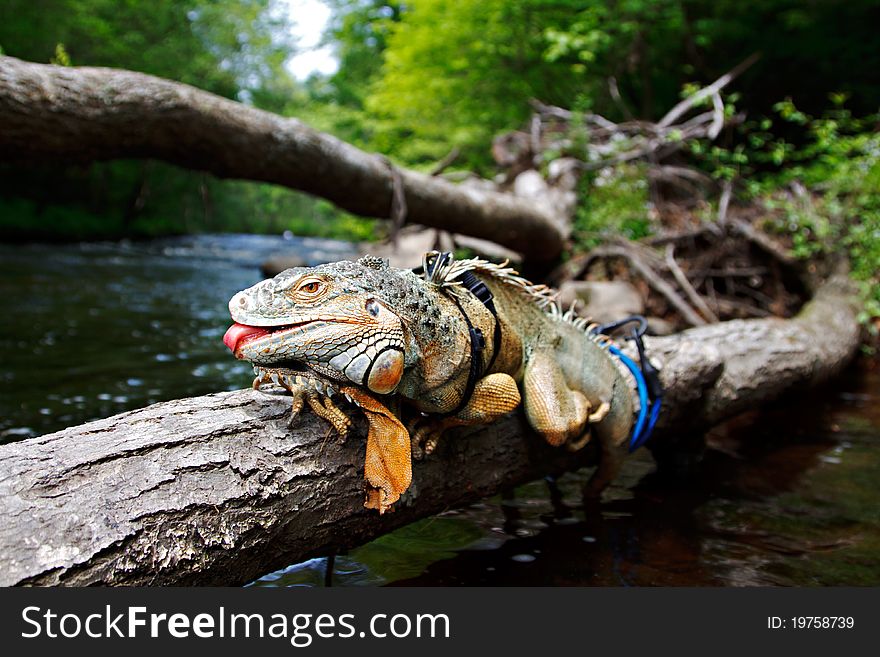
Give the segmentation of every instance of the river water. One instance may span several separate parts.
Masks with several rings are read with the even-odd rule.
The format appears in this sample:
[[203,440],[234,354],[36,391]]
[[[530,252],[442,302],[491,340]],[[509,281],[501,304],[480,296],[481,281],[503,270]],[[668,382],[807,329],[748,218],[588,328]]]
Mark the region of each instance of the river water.
[[[536,481],[465,509],[450,511],[401,529],[335,559],[314,559],[264,576],[255,586],[318,586],[326,581],[328,567],[333,585],[879,585],[880,576],[880,375],[875,362],[862,361],[826,388],[781,401],[710,431],[704,461],[690,475],[660,476],[645,449],[633,456],[601,505],[586,509],[577,494],[584,474],[567,475],[555,482]],[[258,263],[277,253],[295,253],[312,264],[352,256],[352,245],[329,240],[227,235],[177,238],[147,242],[64,245],[0,245],[0,282],[4,311],[0,316],[0,442],[12,442],[163,400],[245,387],[252,376],[250,367],[231,358],[220,340],[229,322],[226,304],[233,293],[259,280]]]

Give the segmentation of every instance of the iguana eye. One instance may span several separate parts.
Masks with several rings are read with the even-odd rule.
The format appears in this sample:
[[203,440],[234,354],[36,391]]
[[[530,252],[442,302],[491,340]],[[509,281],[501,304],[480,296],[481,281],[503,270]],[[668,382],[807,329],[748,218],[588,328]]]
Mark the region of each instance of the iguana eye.
[[371,298],[372,299],[368,299],[365,305],[365,308],[369,314],[373,317],[377,317],[380,311],[380,307],[377,301]]
[[322,283],[317,280],[312,279],[302,282],[297,288],[297,292],[305,293],[310,295],[319,292],[322,287]]
[[315,276],[307,276],[292,284],[293,285],[286,291],[287,296],[296,303],[313,304],[317,302],[326,295],[329,289],[326,281],[319,277]]

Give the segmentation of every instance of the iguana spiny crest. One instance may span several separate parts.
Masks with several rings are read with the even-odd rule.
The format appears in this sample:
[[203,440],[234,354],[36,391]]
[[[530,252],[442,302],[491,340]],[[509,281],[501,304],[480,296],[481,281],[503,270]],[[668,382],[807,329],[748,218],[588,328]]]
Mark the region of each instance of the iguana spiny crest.
[[[557,308],[552,290],[521,278],[513,269],[476,259],[449,262],[425,276],[392,267],[370,255],[355,262],[344,261],[315,267],[290,269],[234,295],[229,305],[234,323],[223,339],[236,356],[256,365],[255,387],[271,382],[292,391],[294,417],[306,403],[345,437],[351,422],[332,400],[339,392],[362,409],[370,422],[365,473],[368,489],[366,506],[385,512],[411,484],[411,454],[431,453],[443,431],[457,425],[490,423],[518,406],[523,398],[528,422],[552,444],[581,448],[596,433],[603,459],[593,481],[594,490],[601,490],[617,472],[633,420],[633,400],[629,385],[604,347],[584,330],[585,321]],[[458,282],[469,272],[490,289],[496,307],[491,310]],[[411,436],[397,412],[390,411],[386,400],[401,399],[414,410]],[[479,336],[480,350],[474,350],[474,335]]]

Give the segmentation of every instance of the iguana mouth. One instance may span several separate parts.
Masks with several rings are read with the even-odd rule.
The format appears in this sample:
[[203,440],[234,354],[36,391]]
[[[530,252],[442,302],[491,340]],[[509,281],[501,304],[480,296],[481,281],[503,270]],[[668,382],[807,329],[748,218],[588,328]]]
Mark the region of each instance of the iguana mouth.
[[225,333],[223,339],[224,344],[238,357],[237,351],[238,347],[245,343],[260,339],[269,335],[282,332],[314,323],[321,320],[310,320],[302,322],[278,326],[268,327],[260,327],[247,325],[235,322]]
[[311,370],[300,363],[284,363],[279,366],[268,367],[254,366],[254,372],[255,378],[252,385],[255,390],[260,390],[264,384],[273,384],[292,393],[294,386],[303,386],[328,397],[333,398],[339,389],[339,382],[333,381]]

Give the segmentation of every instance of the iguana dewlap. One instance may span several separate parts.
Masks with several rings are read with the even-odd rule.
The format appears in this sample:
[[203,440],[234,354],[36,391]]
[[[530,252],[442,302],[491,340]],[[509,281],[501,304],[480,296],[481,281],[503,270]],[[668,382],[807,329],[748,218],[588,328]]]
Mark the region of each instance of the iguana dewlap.
[[[598,493],[617,475],[634,421],[634,404],[630,385],[601,341],[587,331],[584,321],[560,312],[547,287],[531,285],[512,270],[477,259],[453,262],[432,278],[388,266],[382,259],[368,256],[354,262],[344,261],[308,268],[292,268],[236,294],[228,304],[234,323],[223,338],[236,357],[252,362],[258,375],[254,387],[271,381],[292,391],[294,416],[307,404],[345,437],[351,422],[334,402],[342,397],[362,408],[370,421],[365,474],[369,489],[366,505],[384,512],[411,483],[410,434],[389,405],[396,408],[398,398],[425,416],[412,427],[412,453],[431,452],[443,430],[454,426],[490,423],[523,404],[529,424],[552,445],[580,448],[593,436],[599,441],[602,460],[590,483],[591,492]],[[493,297],[494,313],[458,282],[469,271],[487,286]],[[483,335],[484,349],[474,353],[469,323]],[[468,390],[473,352],[479,360],[473,369],[480,374]]]

